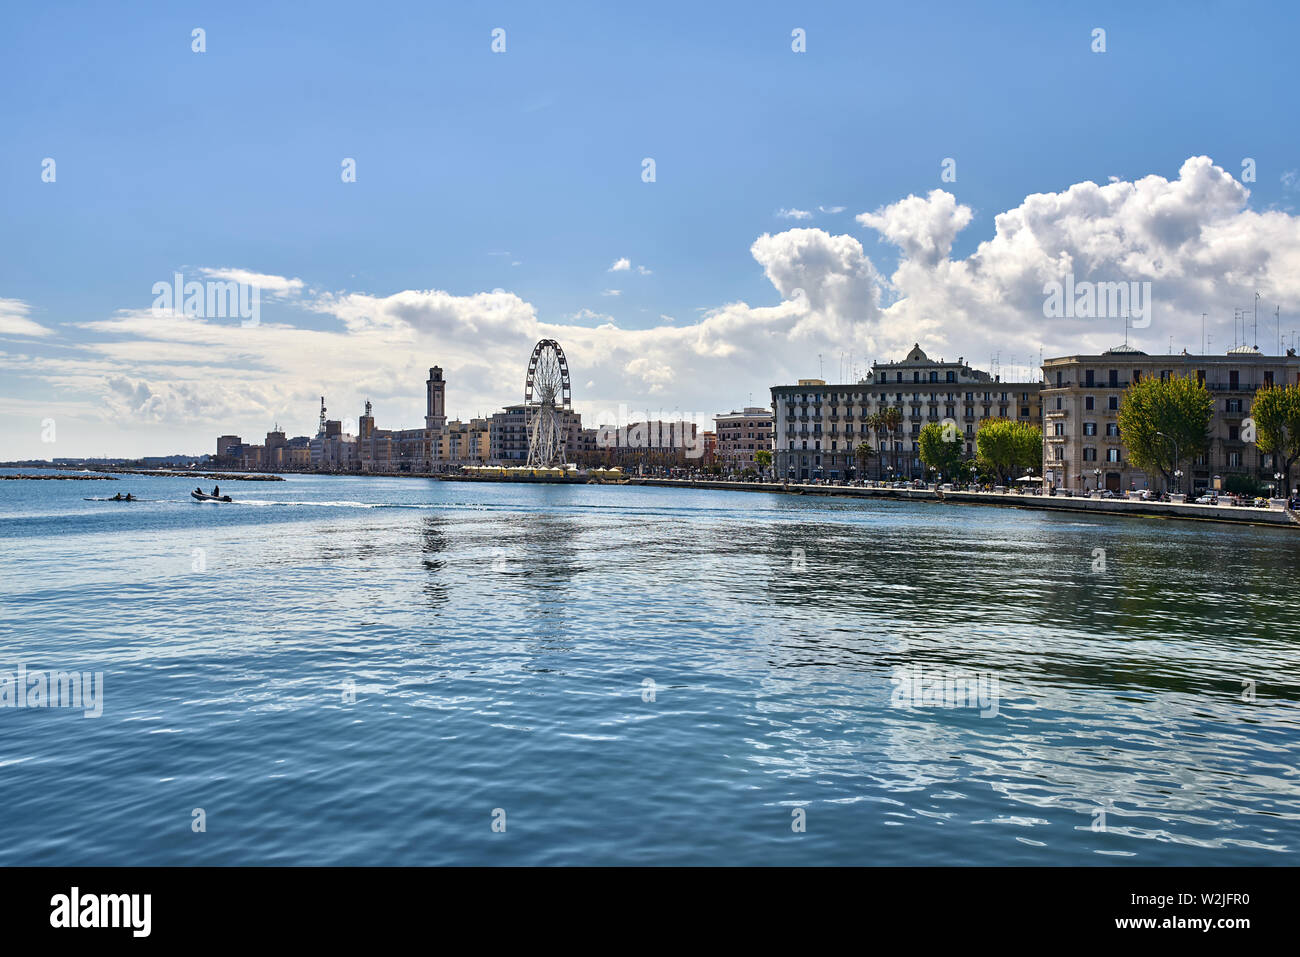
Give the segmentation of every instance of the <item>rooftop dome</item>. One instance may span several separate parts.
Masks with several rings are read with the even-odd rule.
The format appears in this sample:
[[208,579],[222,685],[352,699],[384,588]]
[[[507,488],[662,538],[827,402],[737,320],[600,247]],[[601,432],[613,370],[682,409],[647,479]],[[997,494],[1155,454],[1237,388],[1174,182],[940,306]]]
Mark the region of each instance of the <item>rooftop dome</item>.
[[1112,354],[1122,354],[1147,355],[1143,351],[1125,343],[1113,347],[1105,351],[1103,355]]
[[1227,351],[1227,355],[1240,354],[1246,354],[1257,355],[1262,354],[1260,350],[1257,346],[1253,346],[1242,344]]

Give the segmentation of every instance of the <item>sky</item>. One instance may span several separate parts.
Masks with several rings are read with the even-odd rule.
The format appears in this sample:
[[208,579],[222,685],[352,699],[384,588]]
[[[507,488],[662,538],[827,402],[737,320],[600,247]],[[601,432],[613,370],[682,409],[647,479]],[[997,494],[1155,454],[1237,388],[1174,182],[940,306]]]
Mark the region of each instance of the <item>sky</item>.
[[[933,357],[958,358],[1017,379],[1034,374],[1041,356],[1097,352],[1125,340],[1124,315],[1047,315],[1047,283],[1149,283],[1150,310],[1126,335],[1146,352],[1199,351],[1221,352],[1244,338],[1271,353],[1300,326],[1300,128],[1296,121],[1298,7],[1284,3],[885,4],[881,3],[268,3],[6,4],[0,20],[0,459],[213,452],[222,432],[257,441],[276,424],[292,435],[314,433],[320,395],[351,432],[368,398],[380,428],[420,427],[428,367],[445,369],[448,415],[468,419],[521,400],[527,358],[537,339],[557,338],[570,361],[575,405],[589,427],[628,417],[702,416],[770,401],[770,386],[812,377],[845,382],[919,343]],[[183,282],[242,281],[259,292],[257,322],[186,311],[157,293],[179,273]],[[1244,334],[1233,310],[1251,315]]]

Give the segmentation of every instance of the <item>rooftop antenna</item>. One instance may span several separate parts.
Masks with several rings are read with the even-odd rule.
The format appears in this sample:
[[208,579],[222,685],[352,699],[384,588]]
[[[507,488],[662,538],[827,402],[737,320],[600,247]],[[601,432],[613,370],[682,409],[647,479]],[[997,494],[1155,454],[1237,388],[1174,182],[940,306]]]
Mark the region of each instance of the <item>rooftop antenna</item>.
[[1278,350],[1278,354],[1282,355],[1282,339],[1280,329],[1280,305],[1275,306],[1275,320],[1277,324]]
[[1253,305],[1253,319],[1254,331],[1253,335],[1255,348],[1258,349],[1258,304],[1260,299],[1260,295],[1256,290]]
[[1206,313],[1202,313],[1202,347],[1201,354],[1206,355]]
[[326,428],[326,411],[325,398],[322,394],[321,399],[321,403],[319,423],[319,434],[324,435]]
[[823,362],[823,358],[821,353],[818,354],[819,364],[819,378],[824,379]]

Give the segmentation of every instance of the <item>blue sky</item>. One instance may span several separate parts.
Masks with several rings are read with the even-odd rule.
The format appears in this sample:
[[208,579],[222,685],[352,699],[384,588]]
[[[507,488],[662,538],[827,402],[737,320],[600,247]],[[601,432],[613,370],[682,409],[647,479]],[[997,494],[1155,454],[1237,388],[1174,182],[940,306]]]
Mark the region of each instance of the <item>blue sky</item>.
[[[150,331],[86,327],[152,303],[151,285],[181,270],[234,269],[302,280],[309,299],[268,302],[262,320],[344,336],[372,317],[320,306],[320,296],[389,298],[409,289],[467,298],[504,289],[539,324],[641,331],[689,326],[731,304],[776,308],[789,297],[751,247],[761,235],[806,228],[860,241],[880,306],[927,298],[894,273],[905,253],[853,217],[941,188],[970,211],[947,256],[958,263],[995,235],[994,216],[1078,183],[1178,178],[1185,160],[1202,155],[1237,179],[1247,156],[1257,161],[1248,209],[1292,213],[1300,154],[1295,118],[1297,14],[1290,5],[1182,3],[1124,4],[185,4],[61,4],[6,7],[1,32],[0,297],[48,332],[34,337],[0,333],[6,416],[5,441],[25,454],[84,454],[91,435],[133,454],[207,448],[216,419],[250,431],[291,415],[291,432],[312,426],[304,394],[336,390],[349,418],[363,391],[383,388],[326,361],[317,379],[263,362],[267,341],[214,356],[208,380],[264,372],[240,387],[258,394],[243,407],[231,393],[208,422],[193,412],[201,390],[182,370],[197,365],[177,341]],[[816,375],[818,352],[887,360],[907,335],[934,334],[937,348],[988,356],[987,336],[942,334],[900,313],[874,327],[841,328],[874,317],[833,316],[817,336],[783,327],[780,364],[688,369],[646,344],[640,365],[630,339],[610,347],[626,376],[602,378],[602,347],[577,335],[576,396],[595,403],[648,402],[712,412],[765,397],[773,375]],[[468,354],[448,398],[452,414],[475,415],[511,398],[528,350],[519,324],[481,349],[509,353],[479,368]],[[393,349],[412,348],[411,369],[440,362],[439,339],[458,339],[436,323],[415,323],[416,339],[394,332]],[[388,426],[417,424],[419,384],[390,389]],[[1260,272],[1208,308],[1223,327],[1268,276]],[[58,450],[36,440],[43,405],[69,423]],[[342,158],[356,159],[357,183],[340,182]],[[41,182],[43,158],[57,161],[57,182]],[[491,52],[491,30],[506,29],[506,52]],[[791,51],[792,29],[806,30],[807,53]],[[1106,53],[1091,52],[1093,28],[1106,29]],[[956,159],[957,180],[940,182],[943,158]],[[193,28],[206,30],[206,53],[191,52]],[[641,181],[642,158],[656,160],[656,182]],[[1004,351],[1037,355],[1021,336]],[[107,432],[95,408],[113,408]],[[1273,301],[1289,292],[1274,275]],[[165,342],[179,346],[169,367]]]

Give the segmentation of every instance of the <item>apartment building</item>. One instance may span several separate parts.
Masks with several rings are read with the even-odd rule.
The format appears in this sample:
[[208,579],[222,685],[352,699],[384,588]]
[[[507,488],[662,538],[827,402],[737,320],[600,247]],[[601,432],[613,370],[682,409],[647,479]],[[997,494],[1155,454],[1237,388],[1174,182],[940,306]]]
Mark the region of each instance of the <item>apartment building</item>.
[[715,423],[716,445],[712,458],[726,470],[742,471],[752,468],[756,469],[755,453],[760,450],[772,451],[773,410],[761,407],[745,407],[743,411],[718,414],[714,419]]
[[1114,491],[1163,487],[1163,476],[1148,474],[1132,463],[1119,431],[1118,412],[1125,389],[1145,377],[1187,376],[1204,384],[1214,399],[1209,448],[1205,454],[1183,459],[1181,488],[1188,490],[1214,488],[1230,475],[1238,474],[1269,482],[1275,467],[1271,456],[1261,454],[1253,442],[1243,438],[1243,422],[1248,418],[1255,393],[1264,386],[1300,383],[1300,359],[1292,348],[1283,356],[1264,355],[1256,346],[1238,346],[1222,355],[1150,355],[1126,343],[1098,355],[1076,355],[1045,360],[1043,393],[1044,477],[1050,484],[1073,490],[1108,488]]
[[[828,384],[819,379],[800,379],[797,384],[771,387],[774,414],[773,465],[777,477],[790,480],[880,477],[926,478],[919,452],[919,434],[924,424],[949,421],[956,427],[966,457],[975,455],[975,434],[984,419],[1004,418],[1038,424],[1041,418],[1040,382],[1003,382],[999,375],[972,368],[961,356],[954,362],[930,359],[917,343],[901,361],[874,363],[871,372],[854,384]],[[901,411],[901,426],[891,434],[877,435],[868,424],[870,417],[890,406]],[[866,442],[875,452],[864,476],[855,449]]]

